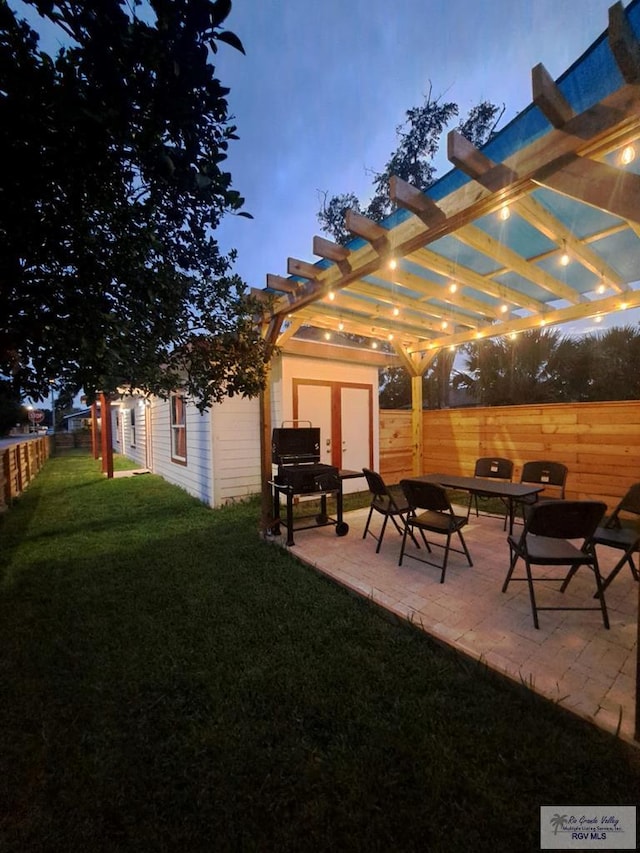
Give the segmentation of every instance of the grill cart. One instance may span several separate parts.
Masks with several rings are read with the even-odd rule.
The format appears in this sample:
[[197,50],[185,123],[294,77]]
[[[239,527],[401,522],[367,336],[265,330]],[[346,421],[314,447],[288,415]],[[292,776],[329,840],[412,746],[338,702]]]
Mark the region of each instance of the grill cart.
[[[316,497],[320,499],[320,513],[296,518],[296,531],[332,524],[336,526],[336,535],[345,536],[350,528],[342,519],[343,511],[342,479],[339,470],[336,466],[320,463],[320,429],[312,427],[309,421],[288,422],[296,424],[305,423],[309,426],[283,426],[272,431],[272,465],[278,469],[270,483],[272,489],[274,522],[271,531],[278,536],[281,523],[287,528],[287,546],[294,545],[293,505],[295,496]],[[336,497],[336,518],[330,517],[327,512],[327,496]],[[282,494],[286,499],[286,520],[280,517],[280,499]],[[303,523],[313,518],[314,524]]]

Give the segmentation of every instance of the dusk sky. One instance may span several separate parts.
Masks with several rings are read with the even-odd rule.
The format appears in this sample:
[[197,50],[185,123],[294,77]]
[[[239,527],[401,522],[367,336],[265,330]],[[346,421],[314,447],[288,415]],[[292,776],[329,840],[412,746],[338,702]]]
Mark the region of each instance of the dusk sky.
[[[228,162],[235,188],[247,199],[245,208],[255,219],[227,217],[218,233],[222,250],[238,249],[235,269],[250,286],[264,288],[267,272],[286,276],[288,256],[313,261],[312,238],[321,233],[317,217],[323,191],[333,194],[352,191],[366,204],[370,194],[371,176],[366,170],[380,169],[396,146],[395,130],[409,108],[421,104],[428,90],[460,105],[462,115],[483,99],[505,106],[502,127],[531,102],[531,69],[541,61],[554,79],[561,75],[608,26],[608,9],[614,0],[495,0],[481,4],[467,0],[428,1],[415,0],[324,0],[316,3],[305,0],[236,0],[225,25],[242,39],[247,56],[222,46],[216,58],[220,80],[231,88],[229,102],[241,140],[232,145]],[[438,177],[451,169],[444,154],[438,162]],[[618,324],[636,321],[630,312]]]

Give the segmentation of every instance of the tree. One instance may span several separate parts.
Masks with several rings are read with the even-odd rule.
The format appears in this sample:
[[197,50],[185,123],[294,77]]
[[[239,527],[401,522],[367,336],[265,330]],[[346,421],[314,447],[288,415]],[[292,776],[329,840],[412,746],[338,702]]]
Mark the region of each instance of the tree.
[[640,399],[640,331],[632,326],[627,326],[610,329],[594,337],[592,368],[591,400],[617,400]]
[[[396,127],[398,145],[380,172],[373,171],[373,194],[367,205],[363,206],[354,193],[345,193],[328,197],[328,193],[323,194],[322,205],[317,215],[323,231],[331,235],[335,241],[343,245],[347,243],[351,236],[344,226],[344,217],[347,210],[352,208],[378,222],[392,212],[393,205],[389,195],[389,180],[394,174],[421,190],[426,190],[434,181],[436,170],[433,161],[441,145],[443,134],[450,123],[459,114],[459,106],[454,102],[442,102],[440,96],[434,97],[430,86],[423,103],[406,111],[404,122]],[[464,120],[459,123],[456,129],[478,146],[484,144],[491,136],[505,109],[485,100],[473,108]]]
[[0,436],[5,435],[12,427],[27,421],[27,411],[22,405],[19,397],[12,385],[8,380],[0,380]]
[[223,165],[230,142],[238,137],[228,115],[227,93],[211,60],[220,44],[243,50],[238,36],[221,28],[231,8],[230,0],[151,0],[143,7],[120,0],[104,0],[98,6],[85,0],[26,0],[62,32],[66,45],[53,58],[38,47],[38,35],[0,0],[0,158],[3,164],[0,191],[0,370],[24,393],[38,400],[46,397],[52,377],[70,395],[83,386],[90,395],[125,385],[163,394],[181,383],[203,408],[226,394],[256,395],[265,382],[267,351],[252,318],[259,309],[232,268],[234,253],[222,256],[213,233],[224,214],[244,215],[242,201]]
[[470,390],[481,405],[513,405],[540,402],[548,402],[554,400],[555,378],[550,366],[554,364],[554,357],[560,341],[560,334],[554,329],[527,330],[513,338],[498,338],[469,343],[462,349],[466,359],[466,371],[461,371],[456,378],[456,386]]

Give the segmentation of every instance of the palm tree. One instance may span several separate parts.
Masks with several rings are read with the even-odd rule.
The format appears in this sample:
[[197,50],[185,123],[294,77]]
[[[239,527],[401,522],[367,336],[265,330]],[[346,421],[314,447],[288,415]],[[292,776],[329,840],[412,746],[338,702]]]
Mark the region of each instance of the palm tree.
[[554,360],[554,354],[559,345],[559,333],[554,329],[527,330],[512,338],[499,338],[466,344],[464,351],[467,371],[460,373],[456,380],[457,387],[465,387],[474,393],[479,403],[486,405],[514,405],[535,402],[548,402],[554,398],[554,376],[551,370]]
[[554,826],[554,835],[557,835],[558,829],[563,828],[564,824],[568,817],[566,814],[562,815],[556,813],[550,820],[551,825]]
[[593,373],[592,400],[623,400],[640,398],[640,331],[632,326],[611,328],[595,338]]

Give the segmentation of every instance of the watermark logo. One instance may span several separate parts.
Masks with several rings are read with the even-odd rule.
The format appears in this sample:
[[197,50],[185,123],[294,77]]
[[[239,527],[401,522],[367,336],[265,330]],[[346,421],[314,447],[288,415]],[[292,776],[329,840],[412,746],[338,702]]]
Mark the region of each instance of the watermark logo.
[[568,850],[636,850],[636,806],[568,806],[540,806],[540,849],[545,850],[551,849]]

